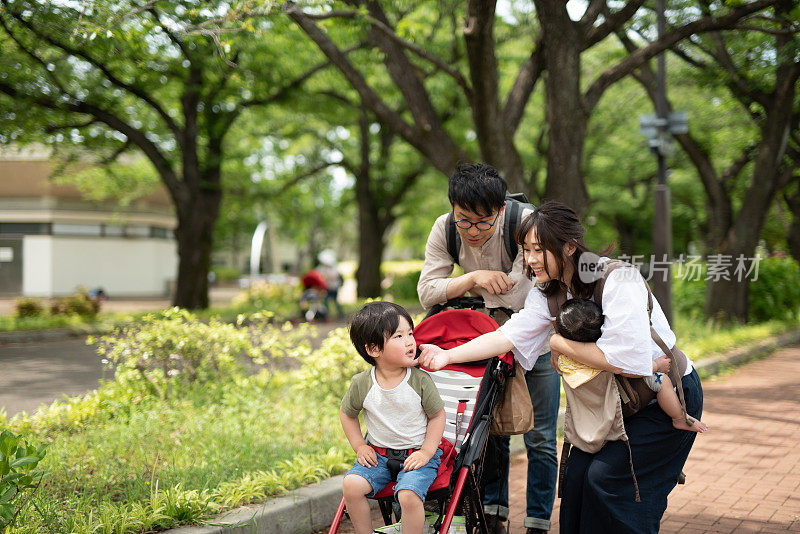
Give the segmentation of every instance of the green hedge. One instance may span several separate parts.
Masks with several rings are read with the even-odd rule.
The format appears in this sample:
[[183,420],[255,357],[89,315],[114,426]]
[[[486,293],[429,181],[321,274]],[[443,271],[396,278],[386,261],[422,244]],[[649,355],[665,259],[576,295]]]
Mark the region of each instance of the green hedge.
[[[796,319],[800,313],[800,269],[793,258],[764,258],[759,262],[757,279],[750,281],[749,296],[749,322],[761,322],[775,319],[782,320]],[[673,301],[676,311],[686,315],[695,316],[702,314],[705,306],[707,283],[706,278],[707,264],[702,264],[699,276],[687,276],[682,278],[678,269],[674,270],[673,285]]]
[[417,284],[421,274],[421,270],[417,270],[395,275],[391,283],[384,293],[391,294],[394,300],[414,300],[418,299],[417,288]]

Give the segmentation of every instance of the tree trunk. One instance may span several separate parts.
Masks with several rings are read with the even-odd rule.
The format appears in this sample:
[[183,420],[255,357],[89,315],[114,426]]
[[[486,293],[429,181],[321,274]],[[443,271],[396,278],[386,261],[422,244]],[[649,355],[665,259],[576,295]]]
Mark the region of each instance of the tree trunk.
[[379,298],[382,292],[381,283],[382,279],[381,266],[385,244],[383,232],[374,222],[370,222],[368,217],[360,217],[360,229],[359,264],[356,272],[357,288],[357,296],[363,298]]
[[588,198],[582,175],[582,161],[587,119],[582,105],[581,78],[581,52],[583,48],[583,36],[580,26],[570,19],[564,3],[540,0],[535,3],[542,27],[545,45],[546,83],[546,111],[548,127],[547,174],[545,193],[545,200],[558,200],[573,208],[580,216],[585,211]]
[[203,309],[209,306],[208,280],[215,223],[218,217],[222,195],[219,190],[200,189],[192,201],[176,203],[178,215],[178,226],[175,232],[177,240],[179,261],[177,285],[173,299],[173,305],[189,309]]
[[513,143],[512,133],[507,129],[502,117],[498,83],[498,72],[495,51],[496,44],[493,35],[493,26],[495,18],[495,2],[474,0],[468,3],[466,24],[464,35],[473,95],[471,108],[474,126],[483,161],[497,168],[507,183],[509,190],[515,192],[525,192],[528,188],[524,179],[524,170],[522,160]]
[[800,186],[792,195],[785,196],[786,203],[790,210],[791,223],[787,233],[787,242],[790,254],[800,264]]
[[[741,255],[746,258],[752,258],[766,217],[777,193],[780,181],[781,171],[792,121],[792,114],[796,90],[795,86],[800,72],[800,62],[795,64],[789,59],[777,67],[775,91],[771,95],[770,105],[766,110],[765,118],[761,131],[761,137],[752,172],[752,179],[744,196],[745,200],[735,221],[718,250],[718,254],[731,255],[734,262]],[[711,317],[734,319],[744,323],[747,319],[747,300],[749,289],[749,276],[743,280],[709,281],[705,313]],[[786,37],[779,36],[778,57],[782,56],[783,48],[779,42]]]
[[634,253],[634,248],[636,228],[621,216],[614,216],[614,224],[617,231],[619,242],[619,254],[622,255],[632,256]]

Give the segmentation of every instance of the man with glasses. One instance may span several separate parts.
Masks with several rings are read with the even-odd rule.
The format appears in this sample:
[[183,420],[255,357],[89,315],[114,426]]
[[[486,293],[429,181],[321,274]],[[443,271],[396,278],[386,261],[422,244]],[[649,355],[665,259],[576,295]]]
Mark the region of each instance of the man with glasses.
[[[468,293],[483,297],[487,309],[506,308],[514,312],[522,308],[533,283],[525,276],[522,248],[518,247],[516,257],[509,257],[504,231],[511,226],[506,224],[506,183],[495,168],[484,164],[464,164],[449,179],[448,195],[453,212],[437,217],[427,241],[424,262],[417,288],[421,304],[427,309]],[[534,429],[524,435],[528,458],[526,527],[528,534],[544,533],[549,529],[557,476],[556,427],[560,394],[560,379],[550,365],[550,353],[540,355],[533,369],[526,370],[526,379],[534,408]],[[503,525],[508,516],[509,437],[490,436],[487,448],[483,482],[484,508],[492,533],[505,533]],[[448,246],[448,229],[452,238],[460,239],[461,247]],[[465,271],[462,276],[451,277],[456,262]],[[501,324],[508,318],[496,312],[493,317]],[[453,235],[447,224],[454,224],[457,236]],[[531,210],[524,209],[521,217],[529,214]],[[455,259],[450,252],[457,252]]]

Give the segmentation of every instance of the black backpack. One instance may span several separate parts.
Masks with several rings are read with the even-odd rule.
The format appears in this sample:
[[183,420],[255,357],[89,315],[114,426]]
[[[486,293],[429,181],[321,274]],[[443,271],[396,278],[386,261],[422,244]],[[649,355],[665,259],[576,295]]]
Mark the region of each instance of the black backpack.
[[[504,245],[509,257],[513,263],[518,253],[518,245],[514,238],[517,228],[522,218],[523,209],[536,210],[535,206],[531,204],[524,193],[506,193],[504,224]],[[453,210],[448,215],[445,228],[447,249],[455,264],[459,264],[459,255],[461,247],[461,239],[456,229]]]

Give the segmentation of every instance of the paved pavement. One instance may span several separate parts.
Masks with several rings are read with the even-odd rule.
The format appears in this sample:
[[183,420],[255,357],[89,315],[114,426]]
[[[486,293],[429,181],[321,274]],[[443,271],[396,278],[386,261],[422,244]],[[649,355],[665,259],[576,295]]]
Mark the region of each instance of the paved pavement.
[[[676,487],[670,496],[668,508],[661,525],[661,533],[697,533],[800,532],[800,345],[774,353],[768,358],[741,366],[731,374],[704,381],[705,406],[702,419],[710,425],[710,430],[697,438],[685,468],[688,483]],[[524,534],[526,457],[524,452],[512,457],[510,489],[511,501],[510,534]],[[558,532],[558,500],[556,500],[551,533]],[[339,531],[343,534],[353,533],[346,519]],[[373,525],[382,524],[378,511],[373,516]]]
[[61,399],[63,395],[72,396],[79,395],[97,387],[99,378],[111,377],[111,371],[104,369],[100,357],[94,351],[94,347],[87,346],[84,338],[72,338],[55,341],[42,341],[23,343],[13,343],[0,345],[0,407],[5,409],[9,417],[22,411],[33,412],[42,405],[49,404],[54,400]]

